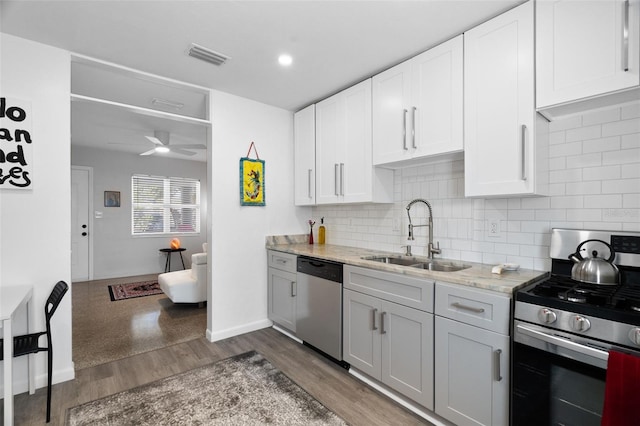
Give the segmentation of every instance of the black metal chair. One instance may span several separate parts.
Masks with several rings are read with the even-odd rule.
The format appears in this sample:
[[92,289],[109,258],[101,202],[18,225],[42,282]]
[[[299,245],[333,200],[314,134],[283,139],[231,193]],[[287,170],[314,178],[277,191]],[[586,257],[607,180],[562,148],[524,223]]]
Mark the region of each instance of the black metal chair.
[[[54,287],[46,302],[44,310],[46,321],[46,331],[16,336],[14,338],[14,357],[22,356],[43,351],[48,352],[48,378],[46,423],[50,423],[51,394],[52,382],[52,363],[53,359],[52,350],[52,342],[50,320],[68,289],[68,284],[63,281],[59,281]],[[43,347],[39,346],[40,337],[46,334],[47,338],[47,346]],[[0,338],[0,361],[3,361],[3,340]]]

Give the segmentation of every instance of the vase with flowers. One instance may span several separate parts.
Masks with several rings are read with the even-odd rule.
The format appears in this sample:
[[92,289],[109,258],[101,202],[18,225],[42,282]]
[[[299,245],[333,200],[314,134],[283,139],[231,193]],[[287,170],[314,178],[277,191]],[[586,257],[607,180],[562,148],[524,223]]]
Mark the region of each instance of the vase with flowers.
[[314,244],[313,233],[313,227],[315,224],[315,220],[314,222],[311,218],[308,222],[310,227],[309,240],[309,244]]

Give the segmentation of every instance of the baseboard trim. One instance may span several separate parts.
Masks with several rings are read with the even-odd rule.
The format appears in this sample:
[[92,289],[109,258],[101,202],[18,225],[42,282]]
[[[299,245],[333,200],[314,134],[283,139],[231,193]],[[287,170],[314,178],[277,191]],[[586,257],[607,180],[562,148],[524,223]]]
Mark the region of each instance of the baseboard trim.
[[214,342],[239,335],[251,332],[270,327],[272,324],[271,320],[265,319],[222,330],[216,331],[215,332],[207,328],[206,337],[210,342]]
[[351,366],[349,373],[358,379],[391,399],[421,417],[427,420],[436,426],[453,426],[453,424],[441,418],[434,413],[419,407],[404,399],[372,379]]
[[[69,367],[62,370],[54,370],[52,377],[52,385],[75,379],[75,372],[73,364]],[[28,381],[25,373],[20,375],[14,374],[13,376],[14,380],[13,389],[14,396],[29,391]],[[47,382],[48,378],[46,370],[44,374],[39,374],[34,377],[36,389],[45,388],[47,387]],[[4,394],[4,384],[3,381],[0,385],[0,396]]]

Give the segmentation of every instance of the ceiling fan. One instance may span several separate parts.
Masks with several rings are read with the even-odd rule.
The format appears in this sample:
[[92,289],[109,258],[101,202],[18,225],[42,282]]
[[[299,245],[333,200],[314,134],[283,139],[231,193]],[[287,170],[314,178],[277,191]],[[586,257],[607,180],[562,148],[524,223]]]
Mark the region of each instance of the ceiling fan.
[[145,136],[149,141],[156,145],[153,149],[144,152],[139,155],[144,156],[151,155],[157,153],[163,153],[172,152],[178,154],[192,156],[197,153],[186,149],[206,149],[206,145],[202,144],[192,144],[170,145],[169,140],[171,135],[166,131],[154,131],[154,136]]

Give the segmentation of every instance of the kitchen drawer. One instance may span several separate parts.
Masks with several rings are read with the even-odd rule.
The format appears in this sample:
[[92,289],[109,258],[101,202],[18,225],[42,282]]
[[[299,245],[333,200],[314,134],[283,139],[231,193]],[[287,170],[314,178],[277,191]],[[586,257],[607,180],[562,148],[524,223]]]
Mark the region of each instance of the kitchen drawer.
[[285,271],[296,273],[296,266],[297,256],[292,254],[291,254],[270,250],[268,252],[268,266],[274,268]]
[[484,290],[480,290],[459,285],[437,282],[435,288],[435,311],[436,315],[479,327],[506,335],[509,335],[511,300],[509,296]]
[[405,276],[405,275],[386,272],[353,266],[345,265],[343,274],[344,284],[344,288],[348,288],[352,290],[427,312],[433,312],[434,300],[434,281]]

